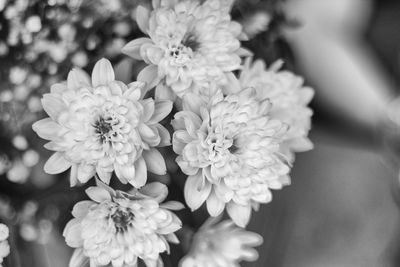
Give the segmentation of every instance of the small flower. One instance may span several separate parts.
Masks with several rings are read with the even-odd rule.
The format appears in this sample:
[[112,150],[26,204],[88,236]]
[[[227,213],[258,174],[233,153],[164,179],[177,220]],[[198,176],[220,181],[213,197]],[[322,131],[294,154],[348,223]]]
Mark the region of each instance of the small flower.
[[150,267],[155,267],[157,263],[162,263],[159,254],[165,251],[169,253],[169,246],[167,242],[179,243],[174,232],[181,228],[181,223],[178,217],[170,211],[184,208],[181,203],[172,201],[160,204],[166,197],[168,193],[167,187],[160,183],[149,183],[140,190],[133,189],[129,194],[121,191],[115,191],[103,184],[89,188],[85,191],[92,200],[79,202],[74,207],[72,213],[74,217],[66,226],[63,234],[68,245],[76,249],[70,261],[70,267],[80,267],[82,263],[90,261],[90,266],[98,267],[110,264],[114,267],[136,267],[139,257]]
[[183,98],[183,111],[177,113],[172,123],[175,130],[173,137],[173,149],[179,155],[176,160],[183,172],[188,175],[184,190],[185,199],[189,207],[193,210],[198,209],[206,200],[208,212],[213,216],[218,216],[226,207],[228,213],[236,224],[243,227],[247,224],[250,218],[252,208],[257,209],[259,203],[268,203],[272,197],[270,189],[279,189],[288,182],[289,167],[281,159],[279,151],[282,138],[288,128],[280,121],[271,119],[269,115],[271,106],[268,100],[259,101],[256,97],[254,89],[248,88],[236,94],[231,94],[224,97],[221,91],[209,99],[188,92]]
[[180,262],[180,267],[238,267],[241,260],[254,261],[258,259],[258,253],[253,247],[261,245],[263,241],[262,237],[255,233],[243,229],[236,226],[229,220],[218,223],[215,217],[207,220],[195,235],[194,235],[190,251]]
[[169,132],[159,123],[172,110],[172,102],[166,100],[162,101],[155,101],[151,99],[143,99],[142,90],[145,85],[141,82],[134,82],[128,85],[114,79],[114,72],[109,60],[103,59],[97,62],[93,70],[91,81],[88,75],[81,70],[75,69],[70,72],[66,83],[59,83],[52,86],[50,94],[45,94],[42,100],[43,108],[50,117],[39,121],[32,125],[39,136],[50,141],[44,147],[55,152],[49,159],[44,167],[45,171],[50,174],[61,173],[71,167],[71,186],[75,185],[78,181],[85,183],[97,173],[103,182],[109,183],[113,170],[122,183],[128,182],[138,188],[145,184],[147,176],[147,170],[160,175],[165,174],[166,170],[164,159],[160,153],[155,147],[167,146],[170,142]]
[[314,94],[314,89],[303,86],[303,79],[288,71],[279,71],[282,64],[281,60],[274,64],[268,69],[266,69],[264,62],[260,60],[256,60],[253,65],[249,59],[245,63],[240,75],[240,82],[242,86],[251,87],[255,88],[257,95],[261,100],[267,98],[272,102],[271,117],[280,120],[290,126],[284,137],[284,141],[281,150],[292,162],[294,159],[294,152],[301,152],[309,150],[313,148],[312,142],[308,138],[308,133],[311,127],[311,121],[312,111],[308,106]]
[[[166,0],[162,1],[153,1],[153,12],[141,6],[138,7],[136,17],[139,28],[151,38],[139,38],[132,41],[125,46],[122,52],[138,60],[143,60],[149,65],[140,73],[143,79],[154,81],[153,86],[157,85],[161,79],[165,78],[165,82],[180,98],[191,87],[211,80],[215,80],[222,84],[227,82],[226,75],[240,67],[240,56],[248,54],[247,50],[240,48],[240,39],[244,38],[240,24],[231,20],[229,13],[233,0],[206,0],[202,4],[198,1],[183,1]],[[156,91],[164,88],[157,87]]]

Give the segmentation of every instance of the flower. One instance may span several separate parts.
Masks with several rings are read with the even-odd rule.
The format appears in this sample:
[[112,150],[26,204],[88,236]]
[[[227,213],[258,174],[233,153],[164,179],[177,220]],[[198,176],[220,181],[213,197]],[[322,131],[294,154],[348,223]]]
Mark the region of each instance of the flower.
[[217,224],[218,220],[212,218],[207,220],[195,235],[194,235],[190,251],[180,262],[180,267],[238,267],[241,260],[254,261],[258,259],[258,252],[252,247],[259,246],[263,241],[262,237],[256,233],[251,232],[235,226],[230,220],[224,221]]
[[139,258],[143,260],[147,266],[152,267],[161,262],[159,254],[166,251],[169,253],[169,246],[167,242],[179,243],[174,232],[181,228],[181,223],[178,217],[170,211],[184,208],[181,203],[173,201],[160,204],[166,197],[168,193],[167,187],[160,183],[149,183],[140,190],[134,189],[129,193],[114,190],[100,182],[97,187],[90,187],[85,191],[92,200],[78,202],[74,207],[72,213],[74,217],[66,226],[63,234],[68,245],[76,249],[70,261],[70,267],[80,267],[83,262],[90,262],[90,266],[98,267],[110,264],[114,267],[135,267]]
[[4,260],[4,258],[8,256],[10,252],[10,247],[8,242],[7,239],[9,236],[9,231],[8,227],[4,224],[0,223],[0,267],[4,266],[2,264]]
[[[180,97],[190,88],[196,84],[206,83],[210,80],[215,80],[222,84],[227,82],[227,75],[233,75],[229,72],[240,68],[240,56],[249,55],[248,51],[240,47],[240,39],[244,38],[240,24],[231,20],[229,13],[233,2],[232,0],[206,0],[202,4],[198,1],[183,1],[166,0],[162,1],[153,1],[153,8],[152,12],[142,6],[138,6],[136,17],[139,28],[150,37],[139,38],[130,42],[123,48],[122,52],[138,60],[143,60],[149,65],[142,70],[141,75],[145,80],[154,80],[153,86],[157,85],[164,77],[166,85],[171,87],[174,93]],[[163,91],[163,86],[155,88]]]
[[175,131],[173,137],[173,149],[178,155],[176,161],[184,173],[188,175],[184,189],[185,200],[192,210],[198,209],[206,201],[207,209],[211,216],[218,216],[226,207],[228,213],[236,224],[243,227],[247,224],[250,218],[252,208],[258,209],[259,203],[268,203],[272,197],[270,189],[279,189],[289,181],[289,168],[282,159],[279,152],[281,142],[287,128],[282,122],[270,118],[269,114],[271,106],[268,100],[257,100],[254,88],[248,88],[236,94],[231,94],[224,97],[221,91],[208,99],[188,92],[183,98],[183,111],[177,113],[172,123]]
[[272,102],[271,117],[280,120],[289,125],[289,129],[284,137],[284,141],[281,150],[292,162],[294,159],[294,152],[301,152],[309,150],[313,148],[313,144],[308,137],[308,133],[311,127],[311,121],[312,111],[308,106],[314,94],[313,88],[303,86],[303,79],[289,71],[279,71],[282,65],[281,61],[276,62],[267,70],[263,61],[257,59],[253,64],[249,58],[244,65],[239,78],[241,85],[255,88],[257,95],[261,100],[267,98]]
[[145,184],[147,176],[147,170],[157,174],[165,174],[166,170],[164,159],[156,147],[166,146],[170,144],[170,137],[168,132],[159,122],[172,110],[172,102],[167,100],[155,101],[151,98],[143,99],[142,91],[146,85],[141,82],[134,82],[127,85],[119,81],[114,81],[114,72],[109,60],[103,59],[96,63],[93,70],[91,81],[86,73],[79,69],[74,69],[69,73],[67,82],[53,85],[50,93],[43,96],[42,103],[44,109],[50,117],[39,121],[32,125],[39,136],[50,141],[44,147],[55,152],[45,164],[44,169],[49,174],[61,173],[71,167],[71,186],[75,185],[78,181],[85,183],[97,173],[103,182],[109,183],[113,170],[122,183],[129,183],[136,187],[140,187]]

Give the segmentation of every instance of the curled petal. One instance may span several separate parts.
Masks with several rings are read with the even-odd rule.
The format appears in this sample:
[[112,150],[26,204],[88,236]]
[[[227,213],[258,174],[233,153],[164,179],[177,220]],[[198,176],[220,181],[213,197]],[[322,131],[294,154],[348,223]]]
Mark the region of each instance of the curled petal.
[[166,100],[159,100],[155,102],[155,107],[153,115],[150,120],[152,122],[158,122],[165,118],[171,111],[173,106],[173,105],[172,101]]
[[187,178],[184,188],[184,196],[187,204],[191,209],[192,211],[198,209],[204,202],[209,196],[212,188],[211,184],[203,181],[203,178],[200,171],[195,175],[192,175]]
[[143,157],[146,163],[148,171],[149,171],[158,175],[162,175],[166,174],[166,166],[164,158],[158,150],[153,148],[153,149],[143,151]]
[[147,184],[145,186],[140,189],[140,191],[141,193],[154,198],[160,203],[163,201],[164,201],[168,194],[168,190],[167,186],[159,182],[155,182]]

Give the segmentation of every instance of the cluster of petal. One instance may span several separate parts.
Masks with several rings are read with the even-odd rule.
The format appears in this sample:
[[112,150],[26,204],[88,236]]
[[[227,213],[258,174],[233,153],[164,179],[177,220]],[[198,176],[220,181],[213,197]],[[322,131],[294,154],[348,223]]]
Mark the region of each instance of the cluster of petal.
[[0,267],[4,266],[2,264],[4,260],[4,258],[8,256],[10,252],[10,248],[9,244],[7,240],[9,236],[9,230],[7,226],[1,223],[0,224]]
[[192,210],[199,208],[206,200],[208,212],[213,216],[218,216],[226,207],[228,213],[236,224],[243,227],[247,224],[250,218],[252,208],[257,209],[260,203],[267,203],[271,201],[272,195],[269,189],[281,189],[289,180],[288,174],[290,170],[280,155],[279,151],[282,138],[287,130],[286,125],[269,117],[271,105],[267,99],[258,100],[254,89],[248,88],[238,93],[224,96],[221,91],[209,98],[187,93],[183,98],[183,110],[177,113],[172,123],[175,130],[173,137],[173,149],[178,155],[176,161],[184,173],[188,175],[184,190],[185,201]]
[[114,170],[119,179],[124,183],[129,183],[136,187],[140,187],[145,184],[147,176],[147,170],[157,174],[164,174],[166,170],[164,159],[156,147],[166,146],[170,144],[170,136],[168,132],[159,122],[171,112],[173,102],[166,100],[143,99],[143,92],[146,85],[142,82],[134,82],[127,85],[115,80],[113,68],[108,60],[102,59],[95,64],[91,78],[83,71],[79,69],[75,69],[70,72],[66,83],[59,83],[51,86],[51,92],[43,96],[42,104],[49,117],[34,123],[33,128],[40,137],[50,141],[44,147],[55,152],[49,159],[45,165],[45,171],[50,174],[56,174],[71,168],[71,186],[78,182],[85,183],[97,173],[103,182],[108,183]]
[[308,137],[308,133],[311,127],[311,117],[313,112],[308,106],[314,94],[313,88],[303,86],[303,79],[289,71],[279,71],[283,62],[277,62],[267,69],[263,61],[257,59],[253,64],[249,58],[242,68],[239,80],[242,86],[251,87],[255,88],[257,95],[260,99],[269,98],[272,104],[271,117],[278,119],[289,125],[289,129],[284,138],[285,142],[283,143],[281,151],[292,161],[294,160],[294,152],[302,152],[310,150],[313,146]]
[[256,233],[250,232],[236,226],[230,220],[217,223],[216,218],[208,219],[194,236],[189,253],[181,260],[180,267],[238,267],[240,261],[255,261],[258,257],[258,252],[252,247],[259,246],[263,241],[262,237]]
[[179,242],[174,232],[181,228],[181,223],[178,217],[170,211],[183,208],[182,203],[171,201],[160,204],[168,194],[166,186],[160,183],[149,183],[140,190],[134,189],[129,193],[113,190],[104,184],[100,184],[96,187],[90,187],[85,191],[92,200],[78,202],[74,207],[72,213],[75,218],[67,224],[63,234],[68,245],[76,249],[70,261],[70,267],[81,267],[83,263],[88,262],[94,267],[111,265],[115,267],[136,267],[140,258],[149,267],[162,267],[162,262],[159,254],[163,252],[169,252],[169,245],[167,241],[175,243]]
[[[232,71],[240,68],[240,56],[249,55],[248,51],[240,47],[240,39],[244,38],[241,25],[231,20],[229,13],[233,2],[232,0],[207,0],[203,2],[185,0],[181,1],[173,0],[164,0],[160,1],[153,1],[153,11],[138,6],[136,19],[140,29],[150,37],[137,38],[127,44],[122,51],[126,54],[136,59],[145,61],[149,65],[140,73],[141,79],[154,81],[154,85],[162,79],[177,96],[182,97],[186,91],[195,85],[214,80],[222,84],[227,82],[226,75]],[[156,91],[165,89],[161,84]]]

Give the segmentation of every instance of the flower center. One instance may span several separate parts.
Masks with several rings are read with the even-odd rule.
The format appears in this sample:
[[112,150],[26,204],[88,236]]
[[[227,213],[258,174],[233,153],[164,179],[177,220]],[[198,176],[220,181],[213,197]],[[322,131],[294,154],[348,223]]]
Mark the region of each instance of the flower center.
[[117,209],[114,214],[111,215],[111,217],[118,232],[122,232],[126,231],[129,226],[131,225],[134,218],[134,214],[129,210],[123,210]]
[[238,147],[234,144],[234,140],[225,136],[221,133],[210,133],[207,138],[206,142],[208,146],[209,154],[209,159],[213,161],[217,161],[222,157],[228,152],[232,154],[233,154],[238,151]]
[[114,136],[114,137],[118,134],[113,127],[119,123],[117,119],[112,117],[113,116],[100,116],[97,120],[93,125],[95,132],[98,137],[100,142],[103,143],[111,141],[111,137]]

